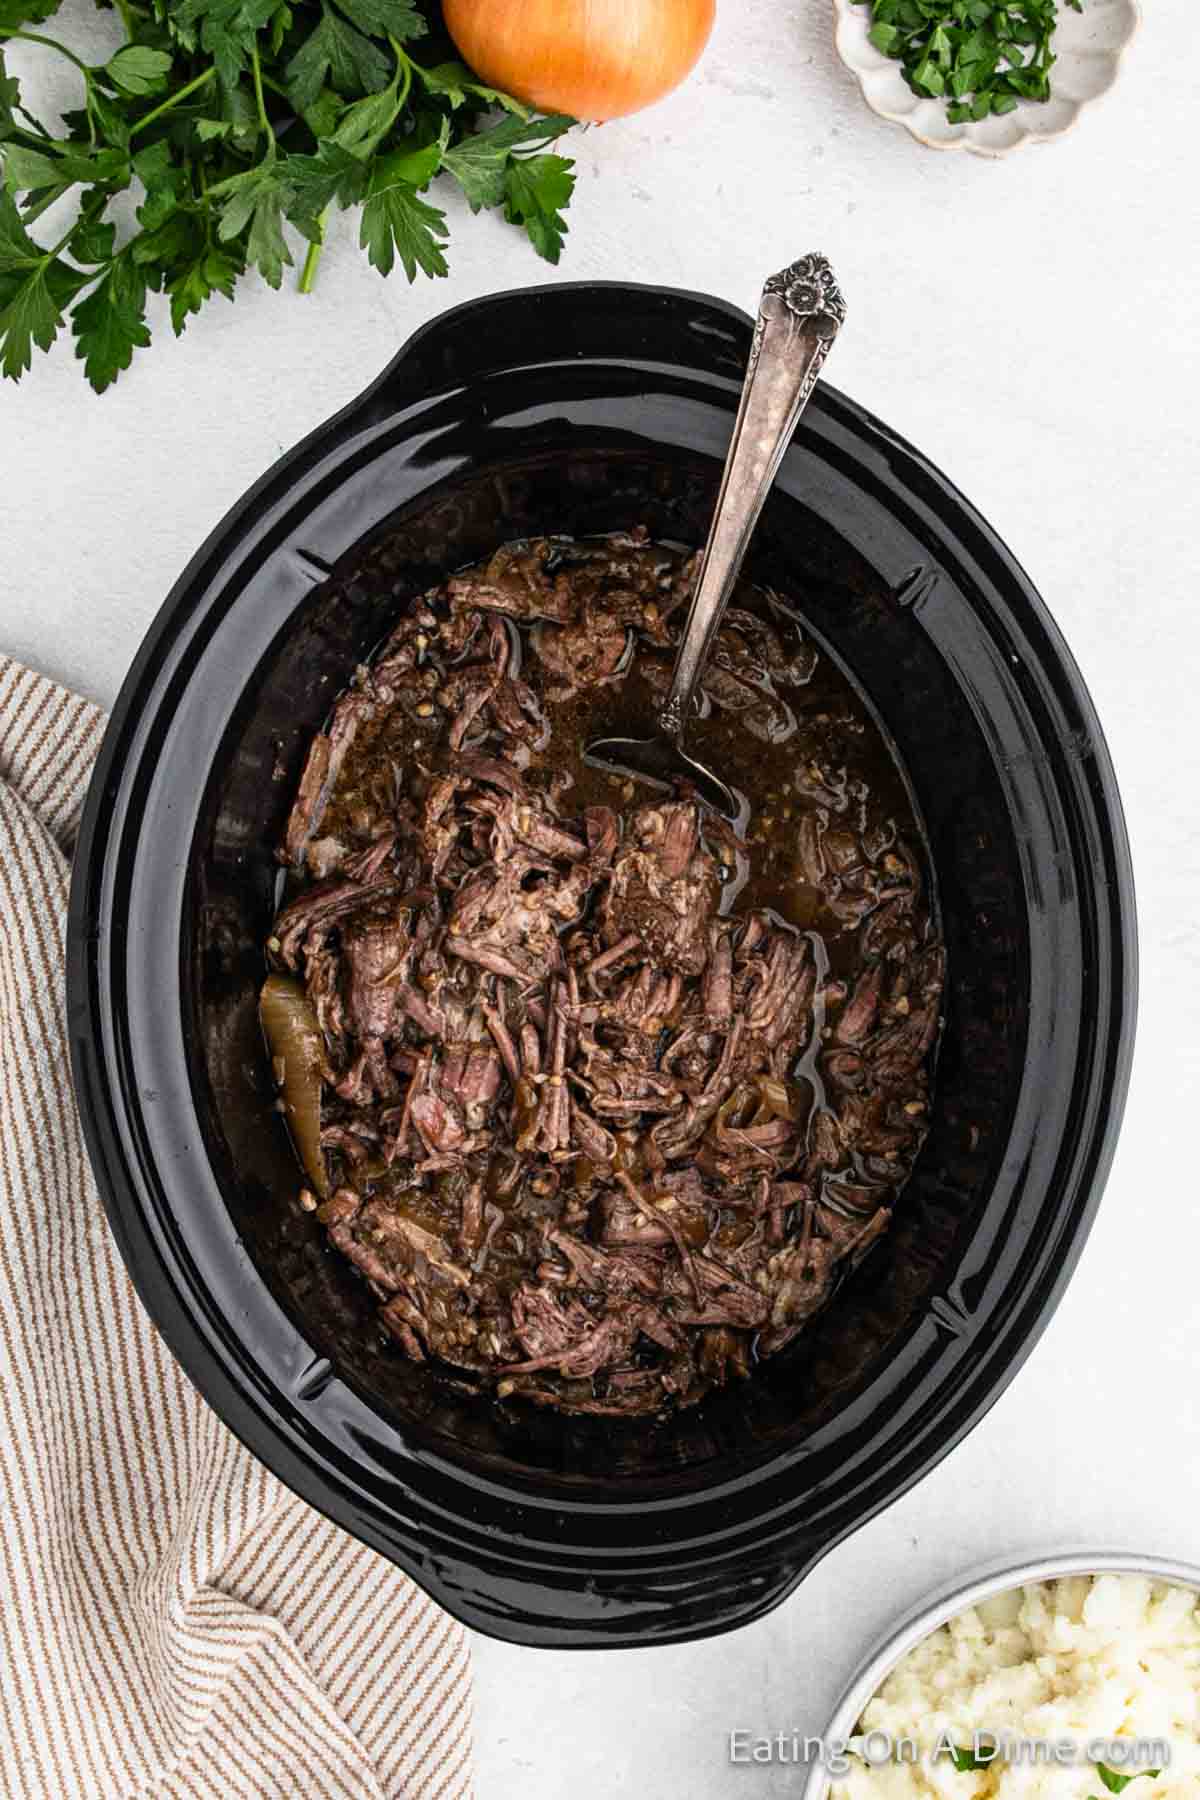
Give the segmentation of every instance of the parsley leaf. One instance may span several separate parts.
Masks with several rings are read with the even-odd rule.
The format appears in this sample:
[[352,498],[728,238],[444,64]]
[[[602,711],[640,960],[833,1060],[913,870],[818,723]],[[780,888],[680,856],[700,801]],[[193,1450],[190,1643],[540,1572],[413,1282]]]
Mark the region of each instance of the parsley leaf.
[[429,32],[427,23],[411,0],[336,0],[342,11],[363,33],[390,38],[401,44],[424,36]]
[[388,85],[392,65],[377,45],[347,22],[331,7],[323,5],[321,21],[288,63],[286,71],[288,95],[302,112],[316,100],[327,78],[337,93],[351,96],[379,90]]
[[1133,1775],[1122,1775],[1114,1771],[1100,1761],[1096,1766],[1101,1781],[1108,1791],[1119,1795],[1131,1782],[1144,1776],[1148,1778],[1157,1778],[1161,1773],[1161,1769],[1151,1769],[1140,1771]]
[[470,102],[491,107],[498,106],[522,118],[529,118],[529,109],[512,97],[479,82],[467,65],[457,61],[447,61],[431,69],[415,64],[411,65],[414,73],[429,94],[445,98],[454,110]]
[[151,340],[145,321],[146,284],[140,271],[127,254],[115,257],[105,275],[72,310],[71,322],[76,341],[76,353],[83,361],[86,376],[96,393],[102,393],[130,363],[134,349],[147,347]]
[[103,223],[84,215],[69,239],[68,248],[72,256],[78,261],[87,264],[106,264],[113,260],[115,244],[115,226],[110,223]]
[[519,118],[509,118],[490,128],[471,135],[444,153],[443,164],[457,179],[473,211],[502,205],[508,194],[505,173],[513,151],[519,146],[553,141],[571,127],[574,121],[560,114],[529,121]]
[[972,1750],[956,1747],[951,1747],[951,1755],[957,1772],[966,1772],[984,1769],[988,1766],[987,1762],[979,1759]]
[[[449,270],[442,250],[448,235],[444,213],[418,198],[418,188],[427,185],[433,171],[426,173],[429,153],[398,153],[375,160],[361,222],[360,241],[372,264],[384,275],[391,272],[397,254],[409,280],[414,281],[418,267],[430,276],[445,276]],[[436,152],[440,163],[440,145]]]
[[402,104],[394,81],[382,92],[364,97],[346,109],[330,137],[319,149],[327,149],[330,143],[362,156],[371,155],[396,120]]
[[134,262],[145,271],[148,285],[157,289],[171,280],[179,266],[196,254],[204,237],[204,227],[199,217],[181,209],[170,214],[156,230],[143,232],[132,240],[127,247]]
[[44,251],[27,235],[10,195],[0,192],[0,373],[15,380],[31,366],[33,346],[48,351],[64,321],[64,310],[89,278],[63,261],[55,251]]
[[193,50],[198,47],[208,52],[219,79],[230,87],[234,87],[249,62],[252,49],[256,47],[258,33],[276,10],[279,0],[172,0],[164,6],[170,27],[186,48]]
[[134,155],[133,170],[145,190],[145,197],[137,210],[138,220],[147,231],[155,231],[188,197],[189,189],[185,170],[174,162],[169,145],[164,139]]
[[280,286],[284,267],[292,264],[292,258],[282,230],[284,207],[288,194],[280,168],[272,158],[248,171],[228,179],[219,190],[227,199],[219,217],[218,236],[224,242],[239,238],[249,226],[245,244],[246,261],[257,268],[269,285],[276,288]]
[[368,167],[365,159],[333,140],[327,140],[320,145],[316,155],[289,157],[283,171],[292,198],[288,211],[296,210],[301,218],[316,219],[335,200],[345,208],[364,198],[368,177]]
[[166,85],[166,78],[172,66],[172,57],[166,52],[139,45],[129,45],[118,52],[106,65],[106,72],[117,86],[126,93],[135,96],[146,96],[161,93]]
[[232,255],[213,246],[205,246],[196,260],[183,268],[168,285],[172,325],[176,336],[183,334],[188,316],[199,312],[206,301],[217,293],[232,301],[240,264]]
[[553,264],[558,262],[567,228],[560,209],[569,203],[574,187],[573,162],[552,153],[520,159],[511,159],[505,169],[505,215],[509,222],[523,225],[538,255]]

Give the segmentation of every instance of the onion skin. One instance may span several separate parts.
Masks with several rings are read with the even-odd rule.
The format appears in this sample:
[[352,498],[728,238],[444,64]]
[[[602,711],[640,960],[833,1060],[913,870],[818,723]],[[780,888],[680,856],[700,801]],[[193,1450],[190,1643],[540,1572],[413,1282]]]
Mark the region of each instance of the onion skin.
[[712,30],[716,0],[444,0],[444,21],[462,57],[485,82],[544,112],[568,114],[580,120],[598,122],[630,114],[654,103],[678,86],[695,66]]
[[328,1179],[321,1143],[320,1111],[323,1055],[323,1043],[315,1011],[301,982],[273,973],[262,986],[259,1004],[260,1020],[271,1057],[284,1068],[281,1092],[286,1120],[301,1163],[318,1194],[324,1199],[328,1193]]

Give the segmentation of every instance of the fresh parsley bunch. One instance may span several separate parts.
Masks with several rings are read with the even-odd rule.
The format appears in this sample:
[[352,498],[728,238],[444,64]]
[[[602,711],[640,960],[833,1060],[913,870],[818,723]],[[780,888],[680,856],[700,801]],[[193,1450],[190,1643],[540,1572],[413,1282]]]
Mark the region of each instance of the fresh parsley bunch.
[[[276,289],[292,256],[288,227],[309,242],[299,286],[311,288],[330,207],[361,208],[360,243],[384,276],[399,262],[408,277],[446,275],[446,215],[425,195],[437,176],[455,180],[473,211],[499,207],[550,263],[559,258],[574,181],[572,161],[546,150],[574,122],[564,116],[532,117],[513,99],[483,85],[431,37],[427,8],[415,0],[115,0],[127,41],[104,65],[90,66],[43,28],[62,0],[0,0],[0,370],[15,380],[30,367],[33,345],[46,351],[68,319],[88,380],[101,393],[151,340],[145,313],[148,291],[167,293],[175,333],[216,294],[232,299],[238,277],[254,268]],[[30,114],[3,62],[3,40],[31,42],[74,63],[82,101],[57,136]],[[40,214],[69,194],[72,222],[47,249],[29,234]],[[108,212],[113,198],[128,189],[137,197],[135,231],[119,233]]]
[[[908,85],[920,96],[946,99],[948,120],[958,123],[1013,111],[1022,97],[1040,102],[1050,99],[1050,72],[1055,60],[1051,45],[1058,15],[1056,0],[855,0],[872,6],[871,42],[884,54],[901,62]],[[1066,0],[1075,11],[1082,11],[1082,0]]]

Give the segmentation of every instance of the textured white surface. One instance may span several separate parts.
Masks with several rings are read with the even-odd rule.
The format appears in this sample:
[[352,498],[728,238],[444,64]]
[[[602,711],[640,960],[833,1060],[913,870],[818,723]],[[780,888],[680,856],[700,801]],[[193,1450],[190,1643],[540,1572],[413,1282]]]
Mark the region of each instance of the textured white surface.
[[[700,1799],[794,1793],[787,1771],[728,1767],[724,1734],[734,1726],[815,1731],[870,1638],[933,1583],[990,1554],[1099,1539],[1200,1560],[1197,1257],[1194,1132],[1200,1057],[1200,620],[1196,597],[1200,478],[1200,247],[1194,186],[1195,0],[1154,0],[1116,86],[1066,139],[996,163],[934,154],[870,113],[833,49],[827,0],[725,0],[710,51],[687,89],[652,112],[578,140],[579,186],[562,278],[638,278],[710,290],[752,307],[763,275],[810,247],[830,254],[852,308],[829,374],[943,465],[999,529],[1042,587],[1091,684],[1123,785],[1139,884],[1144,969],[1139,1050],[1126,1126],[1104,1207],[1067,1298],[1022,1373],[985,1422],[915,1491],[837,1550],[773,1617],[732,1637],[667,1651],[568,1656],[478,1645],[480,1800],[596,1800],[619,1793]],[[62,349],[1,398],[0,645],[108,703],[171,580],[204,534],[273,458],[367,383],[414,326],[455,300],[543,278],[543,269],[499,223],[456,215],[452,279],[415,288],[379,279],[338,227],[313,299],[248,285],[234,308],[219,300],[177,345],[167,335],[99,402]]]

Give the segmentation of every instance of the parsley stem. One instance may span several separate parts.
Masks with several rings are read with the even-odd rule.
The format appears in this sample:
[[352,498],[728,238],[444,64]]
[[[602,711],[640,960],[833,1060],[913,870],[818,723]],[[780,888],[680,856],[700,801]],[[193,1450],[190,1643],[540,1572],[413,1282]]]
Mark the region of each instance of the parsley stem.
[[319,218],[317,236],[310,242],[298,285],[298,291],[303,294],[311,293],[315,284],[317,269],[324,246],[326,225],[329,211],[328,205],[322,212]]
[[15,128],[18,133],[31,138],[35,138],[44,143],[53,143],[57,141],[43,128],[38,120],[22,106],[18,105],[14,109],[14,116],[18,113],[24,118],[25,124]]
[[27,140],[30,144],[39,148],[57,142],[49,134],[41,130],[34,121],[28,126],[13,125],[13,137]]
[[60,198],[65,190],[61,187],[51,187],[43,193],[41,198],[24,209],[21,215],[22,224],[27,227]]
[[251,61],[258,114],[261,126],[268,139],[273,150],[275,144],[275,135],[266,111],[261,65],[256,41],[251,50]]
[[397,99],[398,111],[407,103],[413,77],[414,65],[398,41],[389,34],[388,42],[397,60],[397,72],[403,76]]
[[57,51],[71,61],[84,75],[90,84],[90,71],[87,64],[65,45],[55,39],[34,32],[19,29],[0,34],[0,39],[5,41],[18,40],[34,43]]
[[128,0],[114,0],[122,20],[123,26],[128,40],[132,42],[135,35],[135,28]]
[[198,89],[208,83],[216,73],[214,66],[210,66],[132,125],[130,129],[130,137],[135,136],[147,126],[169,111]]
[[[42,251],[38,267],[43,270],[54,261],[66,247],[79,223],[79,219],[74,219],[60,239],[50,248]],[[28,218],[34,217],[33,213],[26,213],[23,217]]]

